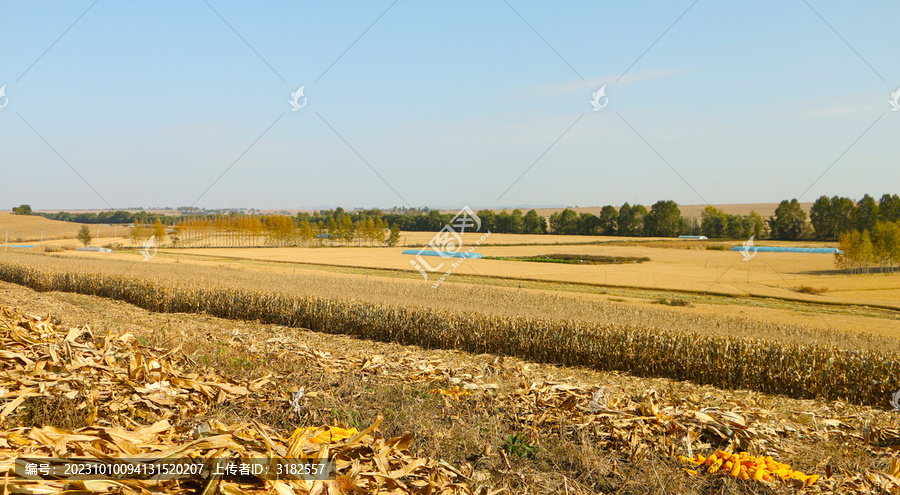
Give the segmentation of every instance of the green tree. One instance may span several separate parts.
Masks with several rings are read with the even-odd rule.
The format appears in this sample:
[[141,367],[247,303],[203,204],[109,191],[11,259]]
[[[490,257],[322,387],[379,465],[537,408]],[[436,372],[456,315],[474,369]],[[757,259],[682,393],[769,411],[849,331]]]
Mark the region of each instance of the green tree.
[[646,208],[641,205],[630,206],[627,202],[619,209],[617,223],[617,231],[619,235],[630,236],[640,236],[643,232],[643,224],[644,218],[647,214]]
[[648,211],[643,205],[637,204],[632,207],[632,213],[631,228],[633,235],[637,236],[641,236],[643,232],[643,226],[645,219],[648,214]]
[[660,200],[652,206],[650,211],[644,219],[643,229],[644,235],[648,236],[663,237],[676,237],[681,227],[681,212],[677,204],[671,200]]
[[509,231],[512,233],[520,234],[524,232],[524,221],[522,211],[519,209],[514,209],[510,217],[510,222]]
[[86,225],[83,225],[77,235],[77,239],[81,241],[86,248],[90,244],[93,238],[90,232],[90,228]]
[[616,234],[619,214],[615,207],[609,205],[602,207],[599,218],[599,229],[601,234],[611,236]]
[[801,238],[806,220],[806,213],[804,212],[797,199],[792,199],[791,201],[783,200],[776,209],[775,215],[768,220],[773,237],[777,239],[790,240],[796,240]]
[[835,224],[832,214],[832,205],[831,201],[828,197],[823,195],[818,198],[812,206],[810,210],[810,220],[815,231],[815,237],[818,239],[831,239],[835,238],[835,234],[834,230]]
[[884,194],[879,201],[879,216],[882,221],[889,222],[900,222],[900,197],[896,194],[892,195],[888,194]]
[[32,213],[32,208],[27,204],[23,204],[18,207],[13,207],[12,210],[13,213],[19,215],[31,215]]
[[495,232],[497,225],[497,217],[495,213],[491,210],[481,210],[476,213],[481,221],[481,231],[486,232]]
[[878,219],[878,206],[873,198],[869,194],[865,194],[861,200],[857,203],[856,215],[855,217],[856,229],[860,231],[872,231]]
[[835,196],[831,198],[831,211],[830,215],[832,223],[832,238],[837,239],[840,234],[851,230],[855,228],[856,214],[856,206],[850,198]]
[[510,214],[504,210],[499,213],[496,217],[496,233],[512,233],[511,226],[512,221]]
[[703,235],[709,238],[720,238],[725,236],[727,231],[727,215],[721,210],[707,204],[701,215],[701,231]]
[[736,239],[749,237],[750,234],[745,233],[745,226],[743,222],[743,217],[736,215],[726,214],[726,234],[728,238]]
[[579,215],[578,222],[578,226],[576,232],[583,235],[595,235],[599,227],[599,218],[591,213],[584,212]]
[[578,230],[578,214],[572,209],[567,208],[560,212],[553,213],[550,218],[550,227],[554,234],[575,234]]
[[[523,224],[524,232],[528,234],[537,234],[546,233],[547,229],[546,219],[542,217],[533,209],[527,212],[523,220]],[[481,227],[484,227],[483,223]]]
[[763,233],[764,227],[764,220],[755,210],[751,210],[749,217],[751,224],[751,229],[752,233],[757,239],[761,238]]
[[396,224],[392,224],[390,228],[390,233],[389,237],[387,241],[388,246],[393,247],[397,245],[400,239],[400,229]]
[[621,236],[628,236],[633,235],[632,226],[634,215],[631,205],[626,201],[618,210],[617,223],[617,234]]

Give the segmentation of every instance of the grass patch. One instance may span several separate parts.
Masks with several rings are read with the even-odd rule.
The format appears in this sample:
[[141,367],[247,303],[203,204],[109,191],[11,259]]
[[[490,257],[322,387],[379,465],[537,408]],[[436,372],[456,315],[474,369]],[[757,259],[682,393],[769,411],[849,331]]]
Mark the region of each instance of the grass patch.
[[664,298],[660,298],[655,301],[655,303],[669,306],[684,307],[693,307],[692,303],[688,301],[680,299],[672,299],[672,300]]
[[501,448],[510,456],[533,458],[539,452],[540,448],[536,445],[530,443],[525,435],[517,433],[506,438]]
[[552,263],[591,265],[609,264],[640,263],[651,260],[647,257],[625,257],[575,254],[545,254],[546,255],[512,257],[506,256],[498,256],[494,257],[486,256],[483,259]]
[[728,248],[726,246],[718,245],[706,245],[705,248],[706,250],[721,251],[726,251]]

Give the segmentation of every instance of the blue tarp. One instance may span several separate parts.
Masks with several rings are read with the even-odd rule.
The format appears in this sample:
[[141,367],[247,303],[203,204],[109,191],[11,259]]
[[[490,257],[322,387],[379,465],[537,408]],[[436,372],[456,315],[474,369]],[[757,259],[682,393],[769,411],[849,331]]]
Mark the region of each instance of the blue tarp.
[[[836,248],[813,248],[791,247],[763,246],[755,246],[747,248],[748,251],[767,252],[779,252],[802,253],[816,253],[825,254],[844,253]],[[737,245],[736,247],[731,248],[731,251],[741,251],[746,248]]]
[[38,246],[36,245],[8,245],[8,247],[13,248],[33,248]]
[[484,256],[478,253],[460,252],[442,252],[426,250],[409,249],[402,252],[402,254],[411,255],[438,256],[447,258],[448,257],[460,258],[475,259],[481,258]]

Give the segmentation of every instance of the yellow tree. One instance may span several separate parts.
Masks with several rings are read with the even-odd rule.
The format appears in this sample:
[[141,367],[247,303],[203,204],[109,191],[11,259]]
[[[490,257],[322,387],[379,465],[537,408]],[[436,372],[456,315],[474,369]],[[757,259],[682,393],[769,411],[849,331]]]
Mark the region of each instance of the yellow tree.
[[374,223],[373,241],[378,245],[383,245],[385,240],[385,227],[384,223],[381,218],[382,217],[377,217]]
[[370,246],[376,237],[374,220],[370,216],[366,221],[365,238],[369,242]]
[[298,233],[300,239],[304,247],[308,246],[309,241],[313,238],[313,232],[311,227],[308,221],[305,219],[300,222]]
[[157,218],[154,224],[153,229],[153,235],[156,236],[156,241],[160,246],[165,242],[166,230],[159,218]]
[[353,240],[355,236],[356,227],[353,223],[349,215],[344,215],[341,226],[341,233],[344,240],[348,246]]
[[132,242],[132,246],[135,243],[141,243],[144,234],[142,226],[139,223],[137,219],[135,219],[132,228],[131,234]]

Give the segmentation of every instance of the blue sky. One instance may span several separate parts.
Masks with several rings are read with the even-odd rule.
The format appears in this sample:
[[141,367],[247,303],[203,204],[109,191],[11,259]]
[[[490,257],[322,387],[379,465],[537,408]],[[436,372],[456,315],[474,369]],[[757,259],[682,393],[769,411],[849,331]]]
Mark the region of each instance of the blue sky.
[[[81,0],[62,2],[0,1],[0,86],[6,85],[7,106],[0,111],[0,209],[26,202],[39,209],[173,206],[285,208],[425,206],[600,205],[673,199],[681,204],[771,202],[796,197],[808,202],[822,194],[851,196],[900,192],[900,112],[891,112],[890,95],[900,87],[899,3],[885,0],[851,4],[833,1],[743,2],[585,2],[465,1],[279,2],[192,1],[124,2]],[[607,107],[592,112],[591,93],[606,84]],[[288,99],[303,84],[307,106],[292,112]]]

